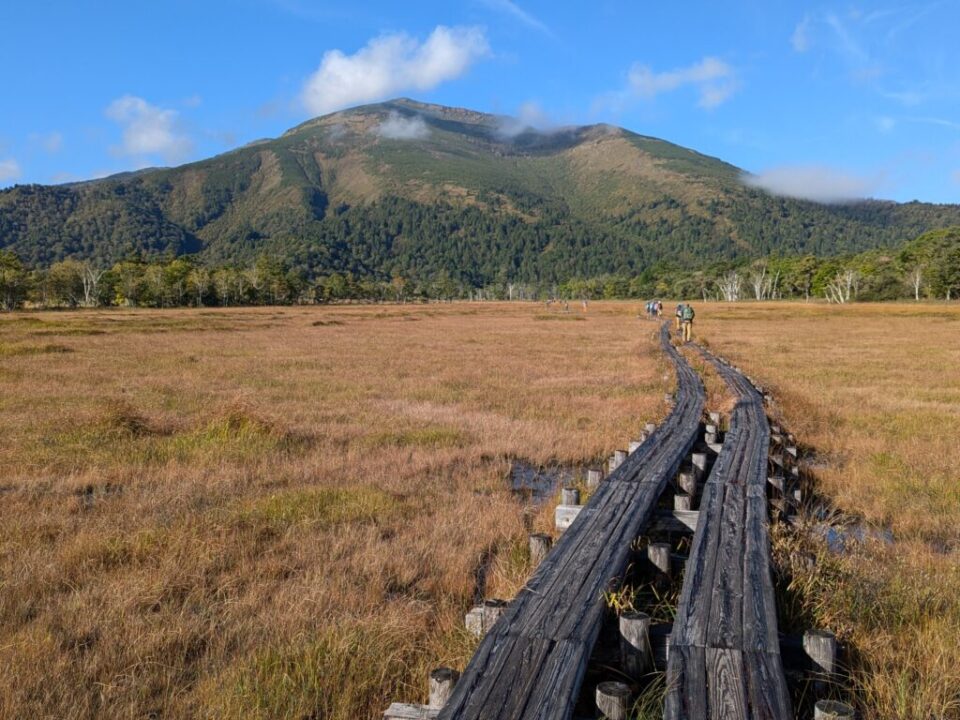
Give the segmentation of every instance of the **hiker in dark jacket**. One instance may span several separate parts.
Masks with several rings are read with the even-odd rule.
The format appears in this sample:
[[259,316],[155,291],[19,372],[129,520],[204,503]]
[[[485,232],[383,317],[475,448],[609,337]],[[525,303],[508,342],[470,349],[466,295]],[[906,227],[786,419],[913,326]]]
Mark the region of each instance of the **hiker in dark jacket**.
[[682,313],[684,306],[683,302],[677,305],[675,314],[676,318],[676,330],[679,332],[682,328]]

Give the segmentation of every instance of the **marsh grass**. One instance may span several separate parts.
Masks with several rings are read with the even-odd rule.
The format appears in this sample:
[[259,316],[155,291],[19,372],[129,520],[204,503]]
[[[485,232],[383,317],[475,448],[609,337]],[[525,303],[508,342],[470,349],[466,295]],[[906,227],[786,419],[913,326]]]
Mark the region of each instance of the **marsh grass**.
[[[531,506],[510,492],[511,457],[539,465],[581,465],[604,458],[664,411],[661,399],[671,380],[663,377],[653,326],[635,319],[635,306],[596,303],[580,322],[539,322],[542,305],[501,304],[174,311],[103,311],[0,315],[0,347],[32,350],[0,353],[0,490],[0,717],[144,717],[379,718],[390,700],[425,701],[428,670],[441,664],[463,668],[477,642],[463,628],[463,616],[481,591],[487,597],[512,597],[528,578],[527,532],[552,530],[552,505]],[[38,333],[69,346],[73,352],[39,351]]]
[[[848,649],[844,666],[852,684],[835,691],[853,701],[864,718],[924,720],[960,718],[960,477],[956,463],[957,438],[960,434],[960,376],[959,307],[939,305],[859,305],[836,307],[818,305],[747,303],[698,307],[698,330],[717,350],[746,369],[774,393],[775,412],[803,446],[816,452],[806,462],[819,490],[838,510],[893,533],[893,544],[869,539],[848,545],[843,553],[832,552],[810,518],[810,532],[790,533],[775,528],[774,549],[785,583],[781,588],[781,624],[786,631],[800,633],[813,626],[833,629]],[[795,560],[805,555],[816,559],[813,564]]]

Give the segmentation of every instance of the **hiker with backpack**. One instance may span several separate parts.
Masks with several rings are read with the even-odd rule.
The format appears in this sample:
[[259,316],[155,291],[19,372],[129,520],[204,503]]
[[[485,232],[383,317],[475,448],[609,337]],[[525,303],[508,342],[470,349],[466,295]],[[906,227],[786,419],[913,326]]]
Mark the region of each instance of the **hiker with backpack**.
[[681,314],[682,332],[683,342],[690,342],[692,338],[692,328],[695,312],[692,305],[687,304],[683,306]]
[[679,332],[682,328],[682,311],[685,306],[682,302],[676,306],[675,316],[676,330]]

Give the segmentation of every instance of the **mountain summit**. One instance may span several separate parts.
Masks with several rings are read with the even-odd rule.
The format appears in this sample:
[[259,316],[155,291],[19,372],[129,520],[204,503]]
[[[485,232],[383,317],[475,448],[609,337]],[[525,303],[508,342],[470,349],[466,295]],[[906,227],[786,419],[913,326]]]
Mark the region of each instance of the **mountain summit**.
[[314,118],[271,140],[260,141],[209,159],[174,168],[152,169],[81,183],[56,186],[19,186],[0,192],[0,248],[12,249],[28,262],[42,266],[66,257],[83,257],[105,263],[133,253],[198,253],[201,259],[216,263],[244,262],[261,253],[278,253],[310,273],[346,272],[388,278],[394,273],[414,277],[445,273],[479,285],[496,278],[548,281],[610,273],[634,273],[661,261],[692,268],[722,259],[777,253],[836,254],[895,244],[933,228],[960,223],[960,207],[870,201],[845,205],[825,205],[773,197],[741,183],[743,173],[732,165],[664,141],[608,125],[533,128],[514,118],[399,99]]

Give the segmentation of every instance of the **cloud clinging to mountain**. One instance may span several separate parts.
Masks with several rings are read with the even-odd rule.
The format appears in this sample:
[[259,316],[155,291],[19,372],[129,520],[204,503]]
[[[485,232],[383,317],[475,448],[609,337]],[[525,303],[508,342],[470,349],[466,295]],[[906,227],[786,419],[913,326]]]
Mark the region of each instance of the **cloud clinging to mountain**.
[[743,179],[745,184],[767,191],[771,194],[826,203],[835,203],[863,199],[871,195],[879,187],[881,178],[857,175],[841,170],[821,165],[804,165],[800,166],[785,166],[768,170],[755,175],[745,175]]
[[373,39],[351,56],[338,49],[325,52],[318,69],[305,82],[301,96],[302,103],[313,114],[324,114],[357,104],[378,101],[409,90],[426,91],[465,73],[472,64],[489,53],[489,45],[483,30],[476,27],[455,27],[437,26],[425,41],[421,42],[404,33],[385,34]]
[[377,129],[377,134],[383,138],[399,140],[410,140],[423,139],[429,136],[430,131],[422,117],[416,116],[407,118],[393,111],[385,121],[381,123]]

